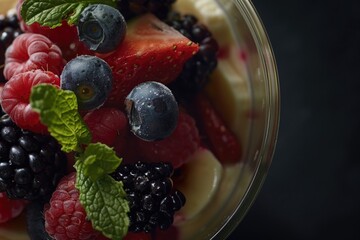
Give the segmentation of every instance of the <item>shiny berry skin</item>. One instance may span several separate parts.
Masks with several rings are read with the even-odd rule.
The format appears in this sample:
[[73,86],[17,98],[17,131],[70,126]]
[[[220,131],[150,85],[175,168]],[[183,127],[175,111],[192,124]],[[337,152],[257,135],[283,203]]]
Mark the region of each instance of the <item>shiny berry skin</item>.
[[60,149],[60,145],[50,136],[37,134],[21,129],[12,121],[8,115],[5,115],[0,118],[0,193],[5,191],[10,199],[24,199],[28,200],[43,199],[47,199],[55,188],[58,180],[65,174],[67,162],[65,154]]
[[60,87],[65,90],[71,90],[76,94],[80,111],[81,110],[90,110],[101,107],[105,101],[112,87],[112,73],[109,65],[103,60],[94,56],[82,55],[73,59],[67,63],[60,77],[61,82]]
[[162,230],[168,229],[172,224],[174,220],[174,213],[183,207],[186,201],[185,196],[179,191],[173,188],[173,186],[171,178],[174,172],[173,167],[170,163],[158,162],[160,163],[148,163],[139,161],[133,164],[121,164],[117,170],[112,175],[116,181],[122,181],[124,185],[124,189],[127,194],[127,199],[129,202],[130,210],[129,217],[130,221],[129,232],[151,232],[158,228]]
[[130,125],[134,134],[138,137],[146,141],[152,141],[164,139],[170,135],[174,130],[176,128],[179,110],[175,98],[169,89],[163,84],[158,82],[150,81],[138,85],[130,92],[125,101],[127,111]]
[[11,44],[16,37],[22,33],[19,26],[18,21],[16,14],[10,12],[6,15],[4,15],[0,14],[0,82],[6,82],[5,78],[3,74],[3,70],[5,59],[5,52],[6,50]]
[[116,49],[118,45],[122,42],[125,36],[126,32],[126,22],[124,18],[120,12],[116,9],[110,6],[102,4],[92,4],[85,8],[81,14],[79,20],[77,27],[80,40],[91,50],[101,53],[107,53],[112,51]]
[[26,201],[20,200],[13,200],[8,198],[6,193],[2,192],[0,192],[0,224],[8,221],[20,215],[24,209],[26,205]]

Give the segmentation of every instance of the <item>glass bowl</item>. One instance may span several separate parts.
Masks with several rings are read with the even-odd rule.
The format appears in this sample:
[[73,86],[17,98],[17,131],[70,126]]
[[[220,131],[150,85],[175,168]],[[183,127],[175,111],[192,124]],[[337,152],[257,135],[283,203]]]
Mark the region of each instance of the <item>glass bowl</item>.
[[[259,191],[270,167],[275,148],[279,124],[280,106],[279,86],[277,70],[274,55],[264,27],[253,5],[250,0],[178,0],[174,8],[184,13],[191,13],[197,16],[212,31],[220,46],[220,50],[218,67],[215,71],[206,90],[216,108],[220,111],[229,127],[234,131],[242,146],[242,156],[238,163],[224,164],[221,179],[217,191],[202,211],[193,218],[176,224],[179,230],[179,236],[181,240],[198,239],[226,239],[241,221],[251,206]],[[28,239],[24,226],[25,222],[23,216],[16,220],[4,225],[0,225],[0,239],[12,239],[23,240]],[[0,13],[6,12],[4,8],[10,7],[15,0],[7,0],[0,7]],[[194,1],[189,5],[183,3]],[[194,8],[195,4],[202,5]]]
[[[219,7],[211,14],[225,17],[227,26],[219,27],[222,21],[216,21],[216,17],[204,17],[196,11],[192,12],[199,17],[210,28],[220,44],[220,57],[218,67],[224,71],[220,73],[216,70],[207,90],[214,97],[213,102],[216,107],[221,110],[228,124],[233,130],[241,141],[243,148],[243,154],[240,164],[224,166],[224,175],[217,194],[200,215],[182,226],[182,239],[226,239],[241,221],[251,206],[261,188],[271,163],[276,143],[279,125],[280,107],[279,84],[276,64],[271,45],[261,20],[254,6],[250,0],[208,0],[209,4],[215,4]],[[222,74],[235,70],[239,75],[231,79],[232,83],[229,87],[236,93],[229,94],[228,90],[221,92],[223,88],[217,78]],[[187,8],[179,10],[186,11],[193,11]],[[204,6],[204,12],[209,10]]]

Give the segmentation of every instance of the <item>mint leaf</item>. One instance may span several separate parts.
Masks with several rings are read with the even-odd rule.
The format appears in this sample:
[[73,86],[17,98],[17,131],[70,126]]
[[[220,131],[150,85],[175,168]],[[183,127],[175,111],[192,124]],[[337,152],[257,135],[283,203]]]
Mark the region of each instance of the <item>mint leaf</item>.
[[99,143],[89,144],[82,155],[81,155],[79,161],[83,161],[84,167],[84,174],[90,177],[94,182],[103,175],[108,174],[114,172],[121,162],[121,158],[117,157],[114,150],[106,145]]
[[32,88],[30,99],[30,103],[33,110],[39,112],[42,123],[48,126],[48,130],[53,137],[56,138],[61,145],[64,152],[79,151],[81,144],[89,144],[91,140],[91,134],[78,112],[78,108],[76,96],[72,91],[58,89],[54,86],[49,84],[40,84]]
[[122,182],[118,182],[108,175],[104,175],[100,177],[95,181],[85,174],[84,171],[85,163],[79,159],[75,165],[77,172],[76,186],[80,192],[80,197],[79,195],[80,202],[85,209],[87,216],[92,222],[92,226],[97,230],[102,232],[107,237],[114,240],[121,240],[127,234],[129,223],[129,219],[127,214],[130,210],[128,201],[126,199],[126,194],[123,188]]
[[21,11],[21,15],[25,22],[29,25],[37,21],[40,25],[47,26],[54,28],[61,25],[62,21],[66,20],[70,26],[71,25],[76,24],[80,15],[84,8],[91,4],[104,4],[116,7],[116,0],[25,0],[22,6]]

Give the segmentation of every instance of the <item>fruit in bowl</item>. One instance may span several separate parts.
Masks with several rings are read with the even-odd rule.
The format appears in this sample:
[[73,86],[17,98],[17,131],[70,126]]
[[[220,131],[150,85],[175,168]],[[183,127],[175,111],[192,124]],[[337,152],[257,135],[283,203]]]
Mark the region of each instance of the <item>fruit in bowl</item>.
[[[111,0],[64,2],[38,0],[19,0],[15,10],[2,17],[1,31],[12,36],[1,40],[5,43],[1,57],[2,79],[1,104],[3,111],[0,121],[0,191],[9,209],[16,203],[20,204],[15,213],[7,217],[0,226],[0,235],[16,239],[130,239],[166,239],[170,236],[177,239],[194,239],[198,231],[208,225],[232,195],[240,176],[250,179],[244,162],[250,125],[248,118],[251,107],[249,80],[246,76],[246,59],[232,56],[230,48],[238,48],[234,34],[224,13],[215,1],[170,0],[159,3],[155,1],[119,1]],[[202,11],[203,5],[215,11]],[[16,222],[26,217],[26,224]]]

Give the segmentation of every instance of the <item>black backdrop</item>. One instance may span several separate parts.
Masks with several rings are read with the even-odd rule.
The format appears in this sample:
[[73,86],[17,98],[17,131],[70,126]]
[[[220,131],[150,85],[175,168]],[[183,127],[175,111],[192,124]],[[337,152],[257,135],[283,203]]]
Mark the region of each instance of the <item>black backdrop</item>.
[[360,114],[360,2],[356,0],[345,1],[321,0],[306,1],[294,0],[253,0],[270,37],[277,60],[281,87],[281,123],[277,148],[269,174],[257,199],[244,220],[229,238],[230,240],[265,239],[343,239],[360,239]]

